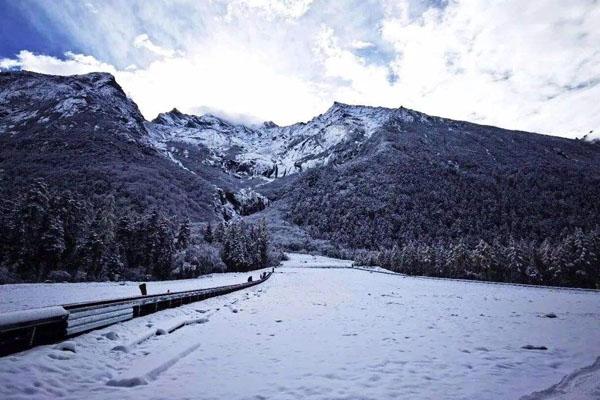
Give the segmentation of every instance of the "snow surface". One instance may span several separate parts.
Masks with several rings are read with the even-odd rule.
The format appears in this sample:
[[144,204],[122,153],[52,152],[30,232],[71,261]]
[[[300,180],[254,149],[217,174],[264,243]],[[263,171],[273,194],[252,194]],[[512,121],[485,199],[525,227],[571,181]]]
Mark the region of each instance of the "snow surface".
[[[475,282],[415,278],[350,268],[350,262],[309,256],[292,255],[267,282],[242,291],[142,317],[76,337],[69,346],[77,352],[45,346],[0,359],[0,399],[41,399],[61,397],[67,399],[307,399],[512,399],[531,394],[529,398],[596,399],[600,389],[600,369],[595,362],[600,353],[600,296],[599,292],[484,284]],[[546,346],[548,350],[524,350],[525,345]],[[129,345],[127,351],[112,350],[120,345]],[[214,275],[203,282],[216,281],[223,278]],[[25,297],[25,291],[11,292]],[[557,318],[545,317],[552,312]]]
[[64,308],[57,306],[47,307],[14,311],[0,314],[0,326],[12,325],[35,320],[43,320],[62,317],[66,317],[68,313]]
[[580,399],[596,399],[600,398],[600,356],[593,365],[582,368],[565,377],[557,384],[545,390],[533,393],[522,398],[522,400],[557,400]]
[[[283,127],[266,124],[261,127],[253,127],[232,123],[209,114],[199,116],[183,114],[176,110],[166,113],[162,113],[152,122],[146,124],[151,143],[165,154],[166,142],[176,142],[204,146],[210,150],[213,162],[221,162],[226,159],[231,158],[243,165],[251,166],[254,175],[263,175],[277,166],[278,177],[287,175],[318,166],[325,165],[334,160],[336,147],[360,147],[377,131],[392,119],[402,123],[412,123],[415,119],[414,114],[419,114],[423,120],[424,115],[401,108],[393,109],[379,107],[357,106],[335,103],[329,110],[305,123],[299,123]],[[171,161],[177,162],[170,155]]]
[[[70,283],[45,283],[0,285],[0,312],[5,312],[58,305],[62,305],[74,303],[140,296],[141,294],[138,286],[140,282],[131,282],[92,282]],[[252,275],[256,280],[262,271],[253,271],[246,273],[233,273],[205,275],[195,279],[191,279],[167,281],[154,281],[146,282],[148,295],[180,291],[200,289],[246,282],[248,276]]]

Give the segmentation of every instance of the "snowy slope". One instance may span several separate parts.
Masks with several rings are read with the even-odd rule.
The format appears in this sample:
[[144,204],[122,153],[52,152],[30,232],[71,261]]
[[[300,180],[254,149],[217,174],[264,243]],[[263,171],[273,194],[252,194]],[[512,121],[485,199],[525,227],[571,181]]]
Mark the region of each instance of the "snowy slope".
[[216,194],[215,184],[221,187],[222,172],[207,169],[196,174],[191,174],[158,151],[150,144],[144,118],[133,101],[127,97],[112,75],[103,73],[67,76],[54,76],[22,71],[0,72],[0,193],[11,200],[27,191],[32,181],[42,179],[56,192],[68,190],[90,200],[94,196],[112,194],[121,209],[160,208],[167,214],[199,220],[215,219],[220,213],[215,204]]
[[183,143],[204,146],[210,150],[212,157],[210,163],[222,163],[228,170],[245,175],[260,175],[272,178],[280,177],[299,172],[308,168],[325,165],[337,159],[340,154],[356,152],[374,133],[391,120],[410,123],[418,119],[422,122],[427,120],[426,115],[400,108],[394,109],[378,107],[354,106],[335,102],[329,110],[307,122],[281,127],[271,123],[266,123],[262,126],[250,127],[229,122],[209,114],[201,116],[189,115],[184,114],[175,109],[167,113],[160,114],[156,119],[146,125],[155,146],[165,152],[169,152],[169,143]]
[[16,135],[23,131],[50,129],[56,130],[73,128],[77,125],[85,125],[88,130],[98,134],[106,134],[111,131],[130,140],[146,141],[146,132],[143,125],[144,120],[135,103],[125,95],[113,76],[107,73],[94,73],[64,77],[38,74],[26,71],[0,73],[0,134]]
[[[413,278],[345,268],[350,262],[293,255],[268,282],[248,290],[143,317],[81,336],[56,348],[48,346],[0,359],[0,399],[47,399],[59,397],[67,399],[189,399],[403,399],[512,399],[551,387],[573,371],[593,364],[600,353],[600,337],[597,333],[600,320],[600,294],[592,292]],[[591,399],[598,390],[598,369],[587,368],[585,380],[592,391],[568,389],[579,397],[565,395],[556,398]],[[182,321],[188,323],[170,334],[155,336],[156,330],[180,325]],[[548,350],[525,350],[524,345],[546,346]],[[128,352],[110,350],[125,344]],[[556,313],[556,318],[545,317],[549,313]]]

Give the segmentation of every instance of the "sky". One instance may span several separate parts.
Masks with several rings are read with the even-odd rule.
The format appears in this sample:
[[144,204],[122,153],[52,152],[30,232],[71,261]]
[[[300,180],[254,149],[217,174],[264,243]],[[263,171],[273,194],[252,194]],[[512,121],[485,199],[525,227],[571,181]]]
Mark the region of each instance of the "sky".
[[308,120],[328,109],[334,101],[375,106],[412,108],[429,114],[516,129],[569,137],[598,136],[600,129],[600,0],[221,0],[157,0],[147,1],[125,0],[0,0],[0,70],[22,69],[43,73],[66,75],[103,71],[111,73],[148,119],[173,108],[193,114],[212,113],[235,121],[253,123],[270,120],[283,125]]

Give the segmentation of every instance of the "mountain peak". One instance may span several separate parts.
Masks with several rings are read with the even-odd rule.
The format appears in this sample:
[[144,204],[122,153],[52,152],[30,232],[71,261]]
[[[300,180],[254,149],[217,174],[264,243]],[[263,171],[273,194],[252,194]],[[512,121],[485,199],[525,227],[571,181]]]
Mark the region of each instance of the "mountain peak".
[[[109,132],[135,140],[141,138],[146,132],[143,124],[144,119],[135,103],[129,99],[112,74],[102,72],[65,76],[59,76],[23,71],[12,71],[0,74],[0,98],[5,99],[0,106],[0,113],[3,117],[0,122],[0,134],[4,132],[53,132],[60,136],[62,128],[56,129],[56,125],[65,126],[72,132],[75,125],[80,126],[83,132]],[[22,111],[25,104],[36,105],[36,110],[26,113]],[[118,124],[111,118],[107,118],[108,114],[119,118]],[[68,119],[72,125],[65,125]],[[12,96],[19,100],[11,100]],[[91,123],[92,129],[88,128]]]
[[175,107],[168,112],[160,113],[158,115],[152,122],[161,124],[166,125],[177,125],[179,121],[188,119],[194,117],[183,113]]
[[199,129],[221,127],[220,129],[233,129],[234,124],[218,116],[209,113],[202,115],[187,114],[180,111],[174,107],[171,111],[159,114],[152,122],[161,125],[174,126]]
[[334,101],[332,105],[329,109],[328,111],[343,109],[362,108],[366,107],[368,106],[358,105],[353,105],[336,101]]
[[335,101],[333,103],[333,107],[341,107],[350,106],[349,104],[341,102]]
[[276,128],[280,126],[278,125],[272,121],[266,121],[262,123],[263,128],[268,128],[266,129],[272,128]]
[[[335,101],[332,105],[326,112],[326,114],[331,112],[340,111],[347,111],[351,112],[356,111],[364,112],[375,111],[392,111],[397,109],[385,107],[376,106],[372,106],[357,104],[351,104]],[[402,109],[402,107],[399,108]]]

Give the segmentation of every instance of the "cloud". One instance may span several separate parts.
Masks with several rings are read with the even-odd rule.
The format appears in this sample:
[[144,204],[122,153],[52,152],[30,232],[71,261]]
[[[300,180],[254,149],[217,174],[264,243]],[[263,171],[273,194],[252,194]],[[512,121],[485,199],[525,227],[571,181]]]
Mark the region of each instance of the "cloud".
[[355,49],[364,49],[376,46],[373,43],[361,40],[355,40],[353,41],[352,41],[350,46]]
[[307,119],[325,110],[334,100],[351,103],[397,107],[401,105],[436,115],[525,130],[568,136],[581,136],[591,130],[600,131],[600,31],[600,5],[594,0],[570,0],[568,5],[559,0],[522,1],[356,0],[333,2],[322,0],[243,0],[199,2],[182,0],[176,2],[94,1],[82,2],[36,2],[29,4],[32,24],[40,14],[38,24],[50,20],[86,54],[67,53],[60,59],[23,50],[14,58],[0,60],[0,69],[19,67],[45,73],[67,74],[101,70],[113,73],[147,118],[175,107],[188,112],[211,110],[243,120],[272,120],[283,125]]
[[[399,80],[396,85],[403,88],[408,102],[427,111],[498,125],[571,136],[585,132],[600,125],[598,102],[594,103],[591,98],[600,96],[600,86],[586,83],[595,83],[600,75],[600,52],[595,50],[600,39],[600,30],[592,27],[600,22],[600,7],[594,1],[570,1],[568,7],[561,1],[522,2],[518,1],[492,2],[452,2],[444,10],[429,9],[416,24],[391,16],[383,21],[382,36],[393,45],[399,55],[393,65]],[[429,79],[415,79],[421,76]]]
[[133,43],[134,47],[139,48],[143,48],[159,56],[164,57],[174,57],[177,53],[175,50],[164,48],[153,43],[147,34],[140,34],[134,38]]
[[84,74],[92,72],[108,72],[113,74],[117,74],[118,70],[111,65],[100,61],[91,56],[68,52],[64,54],[64,59],[60,59],[50,56],[35,54],[26,50],[22,50],[17,55],[15,59],[4,59],[0,60],[0,69],[13,69],[17,67],[23,69],[35,72],[57,75],[69,75]]
[[[232,0],[228,6],[228,13],[236,14],[245,9],[255,9],[265,13],[268,18],[274,18],[281,17],[295,19],[304,15],[309,9],[314,0]],[[227,16],[230,18],[233,16],[229,15]]]

